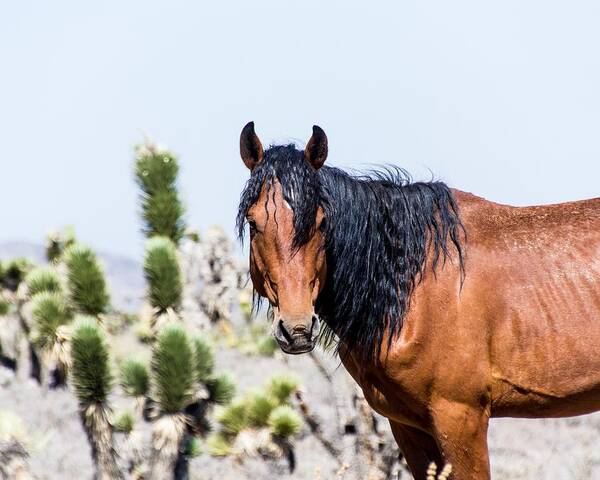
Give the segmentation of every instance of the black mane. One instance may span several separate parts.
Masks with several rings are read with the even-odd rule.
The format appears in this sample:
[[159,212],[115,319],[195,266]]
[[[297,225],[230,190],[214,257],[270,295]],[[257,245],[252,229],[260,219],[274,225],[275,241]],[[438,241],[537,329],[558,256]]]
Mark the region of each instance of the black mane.
[[325,212],[324,228],[327,269],[327,279],[316,305],[316,310],[327,325],[321,335],[326,344],[331,344],[336,335],[352,351],[357,349],[370,356],[379,354],[387,330],[389,342],[400,331],[414,287],[421,280],[429,251],[433,256],[430,263],[433,270],[451,254],[450,247],[454,246],[462,276],[464,271],[463,264],[462,235],[464,231],[451,190],[444,182],[413,182],[405,171],[391,167],[364,175],[352,175],[336,168],[324,166],[316,172],[303,158],[303,152],[292,145],[270,147],[265,153],[264,159],[254,170],[241,197],[237,218],[238,234],[243,239],[246,212],[257,200],[263,184],[271,185],[274,179],[279,179],[285,199],[294,211],[294,244],[301,247],[314,233],[316,212],[319,204]]

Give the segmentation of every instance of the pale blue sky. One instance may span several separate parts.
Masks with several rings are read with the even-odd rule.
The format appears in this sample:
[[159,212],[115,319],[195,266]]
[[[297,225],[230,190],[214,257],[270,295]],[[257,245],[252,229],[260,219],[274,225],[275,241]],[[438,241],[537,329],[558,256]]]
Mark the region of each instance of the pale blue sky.
[[188,208],[188,223],[203,228],[218,222],[232,233],[237,200],[248,173],[238,157],[238,135],[245,122],[253,120],[264,143],[291,139],[306,142],[314,122],[324,128],[330,138],[330,164],[354,167],[370,163],[396,163],[420,177],[428,177],[427,168],[451,185],[502,202],[521,205],[553,202],[597,196],[600,190],[600,3],[596,1],[426,1],[362,2],[313,0],[216,2],[182,1],[16,1],[0,3],[0,176],[1,240],[21,239],[40,242],[48,228],[73,223],[80,237],[98,249],[140,257],[142,247],[132,171],[132,146],[146,133],[181,155],[181,189]]

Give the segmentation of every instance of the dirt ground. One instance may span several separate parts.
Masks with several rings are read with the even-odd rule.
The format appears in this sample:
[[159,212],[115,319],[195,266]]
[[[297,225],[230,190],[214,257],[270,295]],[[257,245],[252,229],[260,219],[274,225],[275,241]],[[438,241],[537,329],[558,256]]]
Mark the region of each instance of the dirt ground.
[[[489,437],[493,478],[499,480],[525,480],[542,479],[565,480],[585,480],[600,479],[600,413],[576,418],[543,420],[497,419],[492,421]],[[93,478],[89,447],[78,417],[76,400],[69,390],[44,390],[34,382],[18,383],[7,370],[0,371],[0,408],[12,411],[22,417],[31,438],[32,449],[30,461],[32,472],[37,479],[78,479]],[[296,443],[297,468],[291,475],[285,463],[278,463],[250,460],[240,464],[230,459],[215,458],[205,453],[193,459],[190,464],[191,479],[224,480],[287,478],[294,480],[334,479],[359,480],[358,465],[353,465],[341,476],[337,476],[338,465],[314,437],[305,431]],[[308,356],[249,357],[238,350],[222,347],[217,352],[218,370],[232,372],[238,383],[238,392],[262,384],[273,374],[292,370],[302,379],[306,400],[322,422],[326,434],[334,439],[337,423],[330,393],[332,386],[324,379]],[[335,378],[345,381],[346,371],[333,358],[326,361]],[[117,393],[113,399],[114,408],[120,408],[127,400]],[[405,474],[401,474],[402,479],[410,478]]]

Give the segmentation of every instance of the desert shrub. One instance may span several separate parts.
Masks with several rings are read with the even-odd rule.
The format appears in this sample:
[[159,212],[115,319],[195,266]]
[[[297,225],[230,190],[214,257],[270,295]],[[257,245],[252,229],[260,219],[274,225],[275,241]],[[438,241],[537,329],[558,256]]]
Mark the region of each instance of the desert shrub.
[[180,305],[182,297],[183,287],[180,269],[175,245],[168,237],[153,237],[147,243],[144,264],[144,272],[149,288],[148,296],[151,304],[159,313],[165,312],[169,308],[178,309]]
[[178,412],[191,402],[194,382],[194,363],[192,350],[185,331],[180,326],[167,326],[160,332],[154,345],[151,366],[156,392],[156,400],[162,412],[169,413],[174,413]]
[[277,403],[281,405],[288,403],[290,396],[299,388],[299,382],[298,378],[291,374],[280,374],[282,375],[273,376],[270,381],[268,387],[268,391],[271,396],[276,399]]
[[282,405],[273,410],[270,414],[268,420],[268,424],[274,434],[282,438],[287,438],[298,433],[301,427],[301,419],[297,412],[293,410],[290,406]]
[[247,397],[245,401],[247,408],[247,413],[248,421],[250,425],[259,427],[267,424],[270,414],[277,406],[276,400],[264,392],[258,390],[250,393]]
[[50,267],[44,266],[37,267],[32,270],[26,275],[25,279],[28,289],[29,295],[32,296],[45,291],[50,292],[61,292],[62,288],[60,276],[56,270]]
[[222,427],[222,431],[229,435],[236,435],[249,425],[247,404],[242,400],[237,400],[224,407],[219,411],[217,413],[216,417]]
[[214,456],[228,456],[231,452],[231,443],[227,437],[221,432],[214,432],[207,437],[206,444],[209,453]]
[[93,251],[89,248],[80,244],[73,244],[64,252],[64,260],[67,267],[67,278],[71,300],[78,310],[86,314],[93,315],[98,315],[107,311],[109,306],[110,300],[103,271]]
[[102,331],[95,321],[90,318],[80,317],[77,321],[71,340],[72,368],[72,382],[80,404],[82,408],[95,403],[104,403],[109,395],[112,383],[112,376],[110,370],[108,347]]
[[136,397],[144,396],[148,394],[150,385],[149,372],[145,365],[140,361],[133,359],[128,359],[121,365],[121,384],[124,390],[128,395]]

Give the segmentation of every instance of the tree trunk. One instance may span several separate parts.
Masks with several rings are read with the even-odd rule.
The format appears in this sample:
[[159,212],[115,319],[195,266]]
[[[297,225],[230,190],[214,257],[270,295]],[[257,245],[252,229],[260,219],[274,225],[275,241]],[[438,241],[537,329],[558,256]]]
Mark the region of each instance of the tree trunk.
[[124,476],[117,464],[117,456],[114,447],[112,428],[108,420],[108,416],[104,407],[99,404],[94,404],[87,407],[82,413],[82,421],[92,449],[92,457],[94,462],[95,468],[94,480],[123,480]]
[[185,416],[180,414],[171,414],[163,416],[156,421],[153,429],[149,473],[148,480],[182,480],[188,477],[188,470],[187,463],[181,458],[184,454],[183,449],[183,445],[186,434],[186,425]]

